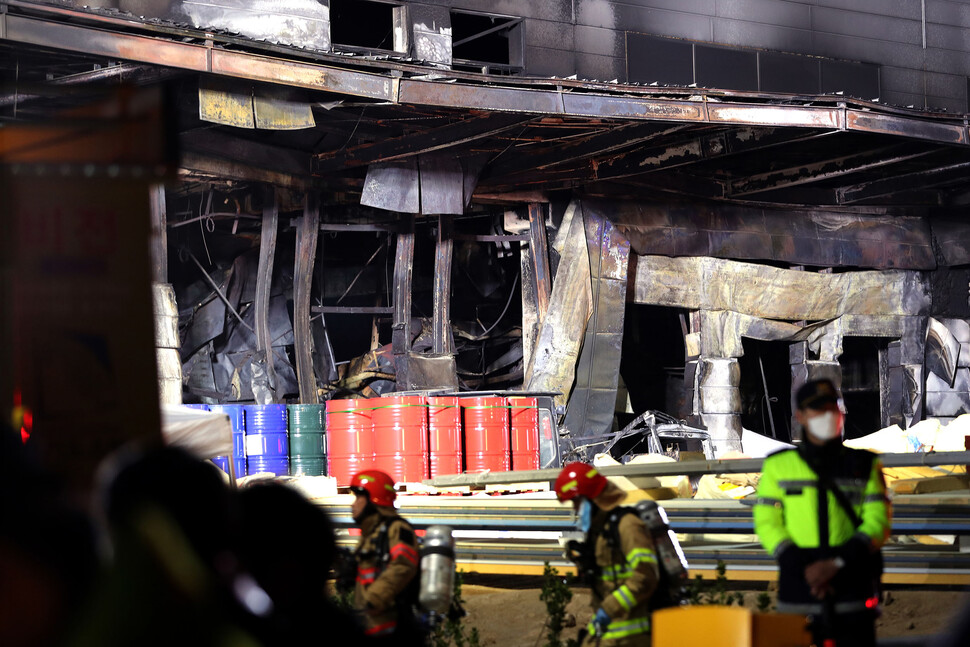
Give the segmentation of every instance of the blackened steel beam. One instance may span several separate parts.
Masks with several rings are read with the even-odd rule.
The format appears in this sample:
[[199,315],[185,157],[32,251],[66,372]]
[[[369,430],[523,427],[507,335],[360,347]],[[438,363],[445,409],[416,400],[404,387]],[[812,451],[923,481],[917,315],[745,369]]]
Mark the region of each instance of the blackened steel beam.
[[153,283],[168,283],[166,212],[165,188],[163,184],[152,184],[149,190],[149,201],[151,221],[151,253],[152,279]]
[[[238,43],[273,50],[277,57],[215,46],[216,37],[201,30],[179,29],[146,23],[136,24],[147,36],[109,30],[107,19],[90,13],[12,2],[4,5],[30,6],[33,15],[3,13],[3,40],[110,58],[320,90],[402,104],[598,118],[832,129],[888,133],[946,143],[968,145],[967,126],[955,120],[917,118],[864,101],[844,100],[838,105],[785,105],[763,101],[772,95],[738,92],[709,92],[717,100],[709,101],[707,96],[687,99],[687,93],[698,94],[696,89],[645,88],[565,80],[503,79],[500,86],[491,78],[480,81],[472,75],[460,75],[464,83],[447,83],[425,78],[391,78],[390,69],[427,72],[421,68],[354,60],[351,64],[378,69],[381,73],[344,69],[335,56],[317,55],[328,64],[285,59],[293,50],[242,40]],[[83,21],[102,23],[108,29],[84,25]],[[835,102],[831,97],[819,97],[818,103]],[[209,44],[184,42],[194,38]]]
[[453,240],[452,233],[453,217],[449,215],[439,215],[438,220],[438,232],[436,246],[435,269],[433,296],[433,353],[438,354],[452,353],[451,334],[451,285]]
[[684,173],[667,172],[639,177],[627,177],[627,182],[635,183],[661,193],[668,193],[696,197],[721,198],[724,194],[724,184],[721,180]]
[[253,182],[261,182],[277,186],[301,190],[316,184],[307,178],[277,171],[254,167],[237,160],[231,160],[207,154],[190,151],[185,151],[180,155],[179,168],[185,172],[223,179],[230,179]]
[[761,151],[782,145],[788,145],[829,135],[836,131],[814,129],[809,131],[774,128],[742,128],[738,129],[722,130],[671,144],[639,149],[606,160],[595,167],[595,177],[599,179],[614,179],[716,159],[739,154]]
[[727,156],[760,151],[774,147],[809,140],[828,135],[837,131],[812,130],[808,131],[776,128],[747,128],[743,129],[721,129],[699,136],[684,138],[678,141],[649,147],[635,147],[629,150],[610,154],[601,159],[595,157],[571,168],[564,168],[560,165],[552,166],[539,175],[529,168],[502,176],[502,167],[496,167],[481,184],[485,189],[500,186],[527,186],[538,183],[548,186],[555,186],[559,183],[571,183],[630,177],[716,159]]
[[296,368],[301,404],[315,404],[319,403],[316,379],[313,367],[313,346],[310,325],[311,288],[319,231],[319,203],[316,193],[310,192],[305,195],[304,213],[298,224],[296,232],[296,249],[294,273],[294,352],[296,356]]
[[915,139],[967,145],[967,132],[965,128],[954,128],[952,124],[947,124],[911,117],[903,119],[893,116],[880,114],[869,111],[846,110],[846,126],[848,130],[895,135]]
[[463,234],[457,233],[453,235],[453,239],[458,240],[474,242],[502,243],[509,242],[523,242],[529,240],[529,236],[524,234]]
[[521,154],[508,156],[490,168],[488,173],[497,177],[523,171],[532,171],[572,164],[579,160],[611,153],[643,144],[650,141],[671,135],[688,127],[682,124],[633,123],[595,133],[579,139],[572,139],[567,143],[555,147],[551,150],[545,149],[542,153],[530,154],[524,148]]
[[258,266],[254,303],[255,334],[258,354],[265,360],[273,402],[279,397],[275,390],[278,383],[275,372],[272,345],[271,327],[269,321],[269,305],[278,226],[278,205],[276,191],[270,187],[264,187],[263,198],[263,217],[261,229]]
[[311,311],[315,313],[330,314],[359,314],[382,315],[394,314],[395,308],[391,306],[312,306]]
[[530,260],[535,283],[535,290],[537,322],[540,326],[549,307],[549,298],[551,291],[552,280],[550,267],[543,205],[533,202],[528,205],[529,223]]
[[389,101],[394,99],[394,82],[384,75],[289,60],[154,37],[136,35],[6,13],[4,39],[27,44],[77,52],[108,58],[147,63],[162,66],[314,89],[325,89],[345,94]]
[[496,135],[513,128],[520,127],[532,119],[521,115],[498,113],[469,118],[425,132],[380,141],[340,150],[317,154],[313,166],[313,173],[322,174],[366,165],[379,161],[389,161],[449,148]]
[[198,128],[181,134],[179,143],[183,151],[188,151],[231,160],[242,160],[245,165],[260,168],[309,180],[310,162],[310,155],[304,152],[289,148],[248,140],[209,128]]
[[858,184],[837,189],[838,204],[849,204],[909,190],[941,185],[957,181],[965,181],[970,171],[970,161],[966,161],[941,167]]
[[345,223],[329,223],[325,222],[320,224],[320,231],[349,232],[390,232],[394,233],[398,232],[400,228],[397,223],[371,223],[367,224]]
[[842,177],[851,174],[870,170],[921,158],[930,155],[939,153],[939,149],[928,149],[924,146],[910,145],[891,146],[798,165],[793,167],[777,169],[727,182],[725,186],[725,196],[747,195]]
[[408,389],[408,356],[411,344],[411,332],[410,321],[412,297],[411,291],[414,254],[414,216],[409,214],[402,217],[401,231],[397,235],[396,252],[393,281],[394,299],[394,311],[392,327],[392,352],[394,357],[396,372],[396,390],[400,391]]

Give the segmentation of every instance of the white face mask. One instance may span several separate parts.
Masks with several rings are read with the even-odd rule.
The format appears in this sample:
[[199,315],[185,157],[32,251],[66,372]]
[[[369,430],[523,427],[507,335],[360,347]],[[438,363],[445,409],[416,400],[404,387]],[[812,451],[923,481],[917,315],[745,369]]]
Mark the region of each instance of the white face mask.
[[814,417],[808,420],[806,426],[808,432],[817,439],[823,441],[828,441],[838,436],[841,431],[839,421],[839,415],[832,411],[828,411],[823,414]]

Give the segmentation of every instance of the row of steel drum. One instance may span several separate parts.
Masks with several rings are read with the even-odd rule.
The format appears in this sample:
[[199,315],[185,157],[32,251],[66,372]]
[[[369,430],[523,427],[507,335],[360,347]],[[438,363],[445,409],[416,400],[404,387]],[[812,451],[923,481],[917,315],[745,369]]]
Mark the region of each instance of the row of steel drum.
[[354,474],[362,469],[378,469],[386,472],[399,482],[417,482],[439,475],[486,471],[539,470],[540,455],[537,399],[526,397],[453,397],[398,396],[381,398],[330,400],[326,405],[327,448],[328,472],[341,485],[347,485]]
[[[317,476],[326,474],[326,443],[323,405],[281,404],[257,405],[224,404],[220,405],[186,405],[190,407],[225,413],[229,416],[233,432],[233,466],[236,477],[263,472],[278,475],[298,475]],[[229,472],[228,457],[218,457],[212,460],[224,471]]]
[[[332,400],[323,405],[281,404],[259,405],[187,405],[228,414],[233,428],[233,465],[237,477],[262,472],[284,475],[331,475],[340,487],[348,485],[353,475],[362,469],[381,469],[400,482],[418,482],[437,475],[471,472],[540,469],[537,399],[528,397],[453,397],[398,396],[381,398]],[[228,472],[228,457],[215,458],[216,465]]]

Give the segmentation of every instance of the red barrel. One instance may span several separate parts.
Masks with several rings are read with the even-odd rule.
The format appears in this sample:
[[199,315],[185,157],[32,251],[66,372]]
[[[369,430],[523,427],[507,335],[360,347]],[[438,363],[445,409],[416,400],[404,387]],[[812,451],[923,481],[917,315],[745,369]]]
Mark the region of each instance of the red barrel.
[[540,466],[540,453],[537,402],[536,398],[520,397],[509,397],[508,401],[511,414],[511,439],[512,469],[518,471],[538,470]]
[[509,471],[511,467],[511,449],[509,427],[509,411],[504,397],[474,397],[461,399],[460,403],[464,411],[464,435],[466,468],[468,472],[493,471]]
[[372,406],[370,401],[366,399],[327,400],[326,407],[326,430],[328,474],[336,479],[338,486],[347,486],[355,474],[364,469],[372,468],[374,463],[374,434],[372,420]]
[[462,474],[462,437],[461,410],[459,406],[457,397],[429,397],[428,402],[430,473],[431,479],[442,474]]
[[373,410],[375,446],[375,468],[386,472],[397,482],[419,482],[427,478],[429,472],[427,407],[424,398],[420,396],[399,396],[369,400]]

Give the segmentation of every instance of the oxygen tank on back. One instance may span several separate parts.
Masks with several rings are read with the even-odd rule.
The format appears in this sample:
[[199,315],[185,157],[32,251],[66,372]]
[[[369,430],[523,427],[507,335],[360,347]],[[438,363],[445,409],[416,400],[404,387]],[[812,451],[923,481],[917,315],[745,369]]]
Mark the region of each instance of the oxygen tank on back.
[[421,548],[419,602],[422,608],[441,614],[447,613],[451,605],[453,592],[455,571],[455,556],[452,530],[449,526],[433,525],[426,529]]
[[636,504],[636,511],[641,520],[645,523],[654,543],[658,558],[660,575],[660,581],[654,594],[651,599],[651,606],[656,609],[685,603],[687,595],[686,588],[689,578],[687,560],[677,539],[669,524],[665,510],[653,500],[642,500]]

